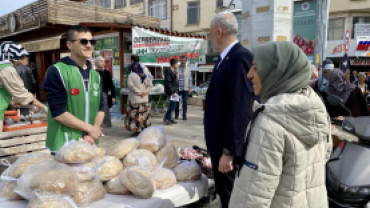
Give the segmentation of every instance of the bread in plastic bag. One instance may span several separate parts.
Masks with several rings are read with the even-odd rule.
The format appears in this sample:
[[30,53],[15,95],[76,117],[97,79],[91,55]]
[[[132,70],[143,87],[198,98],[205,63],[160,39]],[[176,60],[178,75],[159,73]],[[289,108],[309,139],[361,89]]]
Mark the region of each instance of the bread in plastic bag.
[[140,198],[148,199],[152,197],[156,189],[155,182],[152,176],[148,170],[140,166],[132,166],[124,169],[123,170],[120,174],[120,180],[123,184],[128,189],[136,196]]
[[21,200],[22,198],[20,195],[15,192],[15,190],[17,186],[17,181],[15,180],[1,180],[0,183],[0,202],[6,200]]
[[199,180],[201,177],[202,173],[200,168],[198,164],[193,160],[189,161],[185,161],[177,165],[174,169],[175,174],[178,181],[186,181]]
[[146,164],[150,164],[152,172],[153,171],[157,168],[158,162],[154,154],[151,152],[145,149],[138,149],[134,150],[125,157],[123,161],[124,168],[132,166],[140,165],[139,160],[142,159]]
[[73,201],[71,197],[67,196],[61,196],[57,194],[54,194],[54,195],[38,197],[34,199],[31,199],[28,203],[28,208],[77,208],[77,206]]
[[104,164],[104,162],[100,162],[99,164],[99,159],[98,157],[94,159],[87,163],[75,164],[67,164],[75,170],[76,174],[79,179],[80,182],[89,181],[94,180],[97,174],[97,169]]
[[24,198],[29,200],[36,197],[35,195],[35,191],[40,192],[58,193],[62,195],[73,195],[76,193],[77,185],[79,181],[77,176],[72,168],[66,165],[67,164],[60,163],[54,160],[47,160],[34,164],[32,164],[22,175],[18,181],[16,192],[20,194]]
[[73,197],[74,202],[78,205],[84,207],[105,197],[106,192],[102,184],[99,180],[93,180],[91,181],[78,183],[77,187],[77,191],[76,193]]
[[162,148],[155,154],[158,161],[162,161],[166,158],[167,158],[163,166],[163,167],[173,169],[178,163],[179,159],[179,155],[174,144],[172,144],[168,142],[166,142],[166,143],[163,148]]
[[153,153],[158,151],[158,150],[164,146],[165,141],[165,137],[164,133],[163,126],[159,127],[150,127],[145,129],[140,133],[138,137],[137,137],[140,143],[139,148],[146,149]]
[[30,165],[37,163],[44,160],[52,160],[53,158],[52,154],[36,152],[34,153],[30,153],[22,155],[22,156],[13,163],[10,167],[8,171],[8,176],[12,177],[19,178]]
[[95,146],[95,151],[97,155],[97,156],[101,157],[105,155],[106,155],[107,151],[106,149],[99,147]]
[[139,141],[135,139],[125,139],[115,144],[109,149],[108,154],[108,155],[113,156],[119,159],[122,159],[131,152],[135,149],[137,149],[139,145]]
[[107,182],[106,183],[104,186],[107,192],[110,193],[120,195],[128,195],[132,194],[123,184],[120,180],[120,173],[119,175],[112,179]]
[[102,182],[107,181],[116,177],[123,168],[123,165],[121,161],[115,157],[111,156],[104,156],[100,158],[99,163],[106,161],[98,168],[98,172],[99,178]]
[[171,187],[175,185],[177,181],[176,178],[175,174],[172,169],[164,168],[163,166],[167,160],[166,156],[163,161],[159,166],[152,174],[156,184],[156,188],[159,189],[163,189]]
[[55,158],[56,159],[61,162],[66,163],[85,163],[90,161],[97,156],[95,149],[96,148],[87,142],[82,140],[79,141],[73,140],[65,143],[57,152]]

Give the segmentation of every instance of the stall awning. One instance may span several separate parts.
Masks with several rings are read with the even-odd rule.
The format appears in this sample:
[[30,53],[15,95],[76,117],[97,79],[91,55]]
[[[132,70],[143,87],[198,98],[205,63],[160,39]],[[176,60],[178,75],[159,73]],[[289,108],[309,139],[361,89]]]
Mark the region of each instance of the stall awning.
[[27,42],[19,43],[29,52],[35,52],[53,50],[60,49],[60,42],[61,36],[57,36],[55,37],[37,40]]
[[212,72],[212,71],[214,67],[214,65],[199,65],[199,72]]

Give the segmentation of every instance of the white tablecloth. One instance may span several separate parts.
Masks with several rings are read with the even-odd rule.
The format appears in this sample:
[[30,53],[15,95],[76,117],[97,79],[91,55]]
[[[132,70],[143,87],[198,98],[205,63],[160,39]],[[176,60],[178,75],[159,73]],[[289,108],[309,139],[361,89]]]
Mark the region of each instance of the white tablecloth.
[[[99,201],[94,203],[86,208],[149,208],[169,208],[180,207],[197,201],[207,194],[208,186],[208,179],[204,174],[201,179],[197,181],[187,182],[179,182],[174,186],[170,188],[162,190],[157,190],[154,195],[151,199],[139,199],[132,195],[117,195],[107,194],[103,199]],[[27,208],[27,201],[23,200],[19,201],[6,202],[0,203],[0,208]]]

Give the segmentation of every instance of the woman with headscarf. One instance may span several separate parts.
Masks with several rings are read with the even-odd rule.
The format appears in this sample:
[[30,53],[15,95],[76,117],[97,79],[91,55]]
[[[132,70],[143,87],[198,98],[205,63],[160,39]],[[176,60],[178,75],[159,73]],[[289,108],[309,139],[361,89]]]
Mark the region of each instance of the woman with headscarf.
[[318,95],[307,85],[311,76],[310,62],[304,52],[292,42],[270,42],[254,48],[254,63],[247,76],[252,80],[255,94],[260,96],[262,102],[254,104],[254,115],[247,134],[247,144],[245,155],[240,164],[241,169],[235,181],[229,208],[254,208],[258,207],[271,208],[301,208],[305,207],[328,208],[328,202],[325,181],[325,164],[330,154],[327,150],[330,145],[330,124],[325,107]]
[[345,105],[351,112],[353,117],[366,116],[368,115],[367,105],[364,97],[360,88],[355,85],[348,82],[346,78],[344,73],[339,69],[335,69],[330,72],[328,82],[329,80],[329,85],[324,91],[323,95],[325,102],[326,108],[330,116],[330,117],[349,116],[348,112],[340,107],[330,105],[326,98],[329,95],[334,95],[340,97],[343,101]]
[[318,88],[320,92],[322,92],[327,88],[329,84],[328,79],[330,71],[332,71],[334,69],[334,65],[332,61],[329,59],[325,59],[327,60],[323,61],[323,65],[322,66],[323,70],[321,70],[321,74],[319,79],[317,81],[316,87]]
[[[108,128],[112,127],[111,120],[110,109],[115,102],[116,98],[115,91],[115,87],[112,80],[112,77],[109,71],[105,69],[105,62],[104,57],[100,56],[95,59],[95,67],[96,71],[100,74],[101,80],[102,80],[104,97],[105,113],[103,122],[102,127],[104,128]],[[94,62],[93,60],[92,63]]]
[[362,93],[365,97],[369,95],[369,88],[367,83],[366,82],[366,76],[365,72],[360,72],[358,75],[358,81],[356,83],[357,87],[361,89]]
[[0,46],[0,132],[4,131],[3,130],[3,126],[4,114],[7,108],[13,97],[15,102],[25,105],[31,104],[42,109],[47,113],[48,112],[47,107],[38,101],[24,86],[23,82],[17,73],[16,69],[14,67],[14,63],[20,60],[27,52],[22,46],[14,42],[10,41],[4,41]]
[[146,128],[151,126],[151,118],[150,107],[148,98],[152,88],[152,83],[145,73],[140,63],[139,57],[135,55],[131,55],[131,73],[129,76],[127,81],[129,90],[128,99],[128,103],[126,120],[125,122],[127,130],[134,132],[132,136],[133,137],[137,136],[142,131]]

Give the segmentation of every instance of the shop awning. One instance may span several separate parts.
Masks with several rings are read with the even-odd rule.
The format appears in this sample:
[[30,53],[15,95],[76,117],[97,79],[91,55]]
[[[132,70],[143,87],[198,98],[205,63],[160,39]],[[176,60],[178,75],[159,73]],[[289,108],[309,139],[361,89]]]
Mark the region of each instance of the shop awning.
[[214,65],[199,65],[199,72],[212,72],[212,71],[214,67]]
[[29,52],[35,52],[53,50],[60,49],[60,42],[61,36],[57,36],[55,37],[37,40],[27,42],[19,43]]

